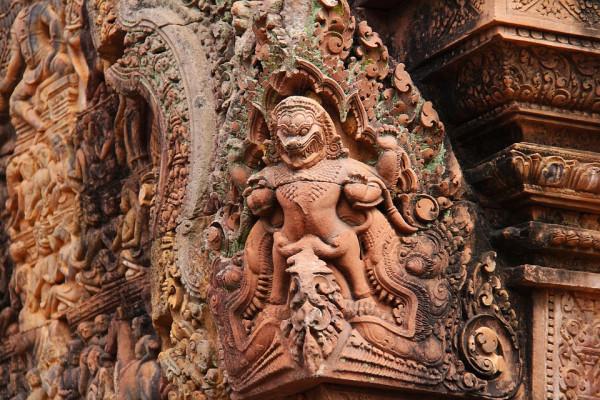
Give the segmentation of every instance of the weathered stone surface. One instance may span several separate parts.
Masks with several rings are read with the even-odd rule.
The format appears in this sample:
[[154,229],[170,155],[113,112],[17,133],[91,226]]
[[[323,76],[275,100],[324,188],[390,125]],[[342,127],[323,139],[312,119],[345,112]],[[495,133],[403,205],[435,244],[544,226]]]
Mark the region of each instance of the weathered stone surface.
[[0,398],[15,399],[361,399],[600,399],[598,318],[600,275],[600,135],[600,4],[585,0],[438,0],[410,1],[284,0],[10,0],[0,6],[0,201],[5,206],[0,214]]

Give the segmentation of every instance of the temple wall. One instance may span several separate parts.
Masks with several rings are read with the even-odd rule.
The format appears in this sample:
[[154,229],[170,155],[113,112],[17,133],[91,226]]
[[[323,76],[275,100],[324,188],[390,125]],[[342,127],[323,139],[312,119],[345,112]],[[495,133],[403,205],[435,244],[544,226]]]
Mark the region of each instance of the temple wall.
[[255,0],[8,0],[0,4],[0,203],[5,205],[0,214],[0,399],[129,399],[210,400],[233,399],[439,399],[600,400],[600,64],[600,3],[594,0]]

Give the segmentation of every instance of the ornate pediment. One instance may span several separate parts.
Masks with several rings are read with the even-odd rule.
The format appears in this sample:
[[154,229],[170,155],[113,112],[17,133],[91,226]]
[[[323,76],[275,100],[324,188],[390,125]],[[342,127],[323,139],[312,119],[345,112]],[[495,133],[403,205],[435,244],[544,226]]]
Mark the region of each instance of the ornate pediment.
[[231,157],[239,161],[229,168],[231,187],[206,234],[213,266],[209,302],[216,320],[223,349],[223,361],[235,396],[244,398],[272,392],[284,394],[325,382],[474,394],[494,398],[510,398],[519,387],[522,368],[515,313],[495,269],[495,255],[475,240],[477,220],[475,207],[464,199],[462,178],[434,107],[423,99],[401,63],[390,69],[387,48],[363,20],[357,24],[346,2],[312,4],[305,32],[292,37],[296,28],[276,6],[253,14],[256,56],[263,67],[248,83],[237,118],[243,129],[231,133]]

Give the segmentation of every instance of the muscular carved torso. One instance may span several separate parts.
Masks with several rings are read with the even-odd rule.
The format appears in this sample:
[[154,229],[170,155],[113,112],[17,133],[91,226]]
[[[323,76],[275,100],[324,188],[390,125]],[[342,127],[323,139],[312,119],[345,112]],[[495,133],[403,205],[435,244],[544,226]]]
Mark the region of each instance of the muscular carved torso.
[[341,164],[324,161],[309,169],[297,172],[291,171],[283,165],[275,167],[273,177],[277,201],[283,210],[284,220],[281,231],[289,241],[298,241],[307,233],[314,235],[326,242],[350,228],[337,215],[336,206],[340,200],[342,193],[342,185],[344,177]]
[[280,186],[276,191],[277,200],[283,209],[284,217],[284,223],[280,231],[290,240],[299,240],[308,231],[326,241],[328,237],[335,237],[348,228],[346,224],[337,217],[336,207],[341,195],[341,186],[335,183],[325,182],[314,182],[300,181],[294,183],[290,183]]
[[44,13],[47,13],[45,5],[40,3],[26,8],[19,13],[13,28],[17,42],[28,68],[34,69],[41,63],[46,52],[51,50],[51,47],[47,37],[48,33],[48,29],[47,25],[44,21],[45,17]]
[[[310,168],[295,170],[282,163],[266,168],[250,180],[260,182],[247,199],[250,207],[258,215],[266,215],[265,204],[279,205],[284,216],[281,226],[275,226],[273,257],[276,272],[274,278],[272,302],[281,303],[287,295],[284,291],[286,277],[283,272],[285,265],[292,263],[291,258],[303,251],[308,251],[338,267],[348,275],[356,297],[361,298],[369,294],[369,289],[364,277],[364,267],[360,258],[360,247],[355,226],[349,224],[337,213],[340,203],[345,202],[352,206],[361,205],[352,212],[365,218],[363,209],[372,208],[382,200],[382,190],[377,175],[367,166],[355,160],[349,159],[323,160]],[[269,202],[269,196],[275,197]]]

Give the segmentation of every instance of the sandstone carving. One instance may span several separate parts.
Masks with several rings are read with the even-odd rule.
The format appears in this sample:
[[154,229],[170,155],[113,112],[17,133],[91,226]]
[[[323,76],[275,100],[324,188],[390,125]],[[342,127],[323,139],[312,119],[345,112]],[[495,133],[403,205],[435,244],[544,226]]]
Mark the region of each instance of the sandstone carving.
[[600,162],[599,7],[594,0],[424,0],[416,2],[323,0],[308,1],[226,0],[10,0],[0,3],[0,204],[5,205],[0,214],[0,399],[40,399],[155,400],[296,399],[600,399],[598,333],[600,234]]
[[[495,292],[489,292],[489,304],[478,305],[479,294],[467,295],[471,291],[488,290],[472,260],[474,220],[473,209],[460,199],[458,171],[447,168],[448,159],[443,156],[443,127],[430,103],[421,99],[403,65],[389,72],[387,50],[365,22],[355,25],[345,2],[336,7],[328,3],[316,5],[317,37],[325,67],[319,68],[310,59],[318,56],[306,54],[291,66],[269,70],[248,97],[248,129],[244,144],[230,148],[241,162],[231,172],[231,191],[226,201],[240,201],[239,205],[225,204],[206,233],[206,246],[214,252],[210,306],[217,320],[230,384],[239,397],[252,396],[271,390],[290,391],[302,379],[346,381],[368,379],[369,384],[485,393],[499,397],[510,397],[518,390],[521,373],[520,344],[510,307],[499,313],[488,307],[497,302]],[[278,59],[279,55],[266,53],[275,38],[256,36],[261,43],[260,58]],[[346,67],[339,64],[353,51],[358,56]],[[275,29],[281,29],[280,37],[293,28],[280,21]],[[386,90],[377,82],[389,76],[395,78]],[[496,277],[492,289],[506,294]],[[343,25],[327,25],[332,18],[342,18]],[[376,104],[379,92],[389,101]],[[338,48],[325,43],[342,39]],[[353,30],[361,39],[353,45]],[[428,171],[424,166],[436,164],[440,167]],[[347,36],[333,36],[333,32],[348,32]],[[486,273],[493,274],[494,266],[487,266]],[[253,152],[262,153],[262,163]],[[369,65],[363,73],[358,66]],[[411,130],[418,139],[408,137]],[[454,341],[458,335],[464,344]]]
[[42,132],[47,129],[48,122],[44,122],[39,114],[34,108],[33,97],[37,89],[42,82],[54,74],[61,76],[72,71],[72,65],[68,60],[64,46],[63,37],[63,25],[57,13],[63,10],[56,10],[46,2],[29,4],[17,14],[11,30],[11,54],[6,73],[0,87],[0,92],[3,98],[1,110],[7,105],[10,96],[11,117],[20,118],[36,130]]

